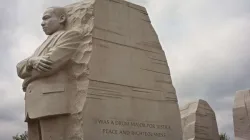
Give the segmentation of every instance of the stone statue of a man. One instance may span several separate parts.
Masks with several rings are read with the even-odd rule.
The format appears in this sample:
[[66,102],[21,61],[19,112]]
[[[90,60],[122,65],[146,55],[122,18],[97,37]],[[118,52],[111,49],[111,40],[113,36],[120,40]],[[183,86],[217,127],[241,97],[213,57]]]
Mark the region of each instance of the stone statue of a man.
[[76,83],[77,79],[73,72],[73,68],[79,65],[71,60],[73,56],[80,45],[81,39],[81,35],[79,32],[71,30],[66,30],[67,15],[64,8],[58,7],[50,7],[44,13],[42,19],[43,19],[42,26],[43,30],[48,37],[42,44],[33,54],[33,55],[17,64],[17,70],[18,76],[24,80],[23,85],[23,89],[25,92],[25,110],[26,118],[25,120],[28,124],[28,135],[30,140],[67,140],[71,139],[68,133],[69,126],[72,120],[72,114],[70,108],[72,96],[72,93],[76,92]]

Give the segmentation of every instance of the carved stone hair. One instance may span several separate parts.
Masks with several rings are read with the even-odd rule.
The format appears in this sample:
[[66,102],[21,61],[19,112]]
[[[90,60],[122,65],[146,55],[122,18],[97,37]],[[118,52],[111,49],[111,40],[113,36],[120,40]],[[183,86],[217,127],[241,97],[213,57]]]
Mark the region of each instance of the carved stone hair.
[[66,24],[67,18],[66,8],[62,7],[50,7],[47,9],[52,9],[54,14],[58,17],[65,16],[66,19],[64,23],[62,24]]

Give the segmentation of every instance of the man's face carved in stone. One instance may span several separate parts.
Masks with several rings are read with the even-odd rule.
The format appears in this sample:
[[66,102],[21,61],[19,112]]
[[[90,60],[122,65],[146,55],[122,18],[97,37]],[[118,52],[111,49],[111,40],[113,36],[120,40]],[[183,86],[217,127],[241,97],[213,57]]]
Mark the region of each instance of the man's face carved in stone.
[[63,15],[56,15],[54,11],[56,9],[50,8],[46,10],[43,15],[42,20],[43,20],[41,25],[46,35],[51,35],[64,27],[64,23],[66,19],[65,15],[61,14]]

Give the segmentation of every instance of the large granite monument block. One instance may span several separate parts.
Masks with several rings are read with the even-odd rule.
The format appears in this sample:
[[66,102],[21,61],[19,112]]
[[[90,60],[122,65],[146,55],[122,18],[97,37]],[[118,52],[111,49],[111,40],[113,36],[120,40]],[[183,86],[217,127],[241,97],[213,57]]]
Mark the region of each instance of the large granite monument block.
[[[44,42],[49,44],[47,55],[46,45],[35,55],[17,64],[19,76],[29,82],[24,83],[23,91],[26,91],[26,116],[30,131],[31,136],[41,135],[41,137],[58,139],[59,135],[64,140],[72,139],[97,140],[182,140],[181,122],[178,102],[175,90],[173,86],[167,61],[156,33],[151,24],[149,17],[145,8],[122,0],[83,0],[85,1],[66,6],[65,10],[67,14],[67,22],[65,25],[66,34],[52,35]],[[43,57],[34,67],[29,69],[30,64],[28,59]],[[47,70],[48,65],[52,65],[52,72],[43,77],[40,71]],[[44,31],[48,31],[46,21],[51,16],[46,16],[46,11],[43,18],[44,22]],[[38,121],[41,125],[41,134],[37,134],[35,128]],[[52,14],[60,12],[60,8],[54,8]],[[38,73],[35,79],[30,71]],[[80,44],[78,35],[78,31],[81,35],[81,39]],[[60,52],[53,53],[60,47]],[[74,38],[74,43],[69,40]],[[56,65],[54,60],[59,60]],[[61,16],[59,21],[64,20]],[[63,57],[59,54],[63,52]],[[42,101],[46,99],[46,104]],[[68,123],[63,123],[66,119]],[[60,117],[51,119],[56,116]],[[43,62],[40,66],[39,62]],[[30,77],[34,79],[30,81]],[[68,117],[61,117],[64,115]]]
[[190,103],[186,105],[180,110],[181,112],[182,125],[183,133],[183,140],[218,140],[220,139],[219,136],[217,124],[215,114],[213,110],[206,101],[202,100],[198,100],[198,101]]
[[248,90],[240,90],[242,91],[237,91],[235,97],[233,111],[234,129],[235,136],[235,140],[249,140],[250,138],[250,101],[250,91]]
[[174,87],[173,87],[169,70],[164,51],[162,49],[155,31],[152,26],[145,8],[122,0],[95,0],[93,15],[94,13],[93,48],[89,65],[90,74],[87,94],[87,98],[83,112],[84,112],[85,132],[86,139],[107,140],[139,140],[137,139],[150,140],[154,139],[163,140],[181,140],[181,125],[177,99]]

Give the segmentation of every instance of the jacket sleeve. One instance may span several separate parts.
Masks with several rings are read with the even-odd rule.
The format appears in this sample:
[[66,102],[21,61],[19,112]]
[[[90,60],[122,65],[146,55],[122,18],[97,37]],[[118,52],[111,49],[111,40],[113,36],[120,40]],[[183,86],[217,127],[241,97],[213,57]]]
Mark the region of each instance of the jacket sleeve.
[[18,63],[16,67],[17,68],[17,72],[18,76],[22,79],[24,79],[31,76],[32,74],[32,70],[28,68],[28,62],[29,58],[26,59]]
[[57,72],[61,68],[67,64],[67,63],[72,57],[78,48],[81,42],[81,35],[79,32],[75,31],[70,31],[66,32],[60,37],[55,45],[56,46],[51,47],[45,55],[46,56],[52,61],[52,70],[48,72],[39,72],[36,70],[32,70],[30,79],[36,79],[38,78],[50,76]]
[[81,35],[79,32],[75,31],[68,31],[60,37],[54,47],[51,48],[46,55],[46,57],[47,55],[52,62],[52,71],[56,71],[58,70],[66,64],[72,57],[78,48],[81,42]]
[[[46,57],[47,55],[52,62],[52,70],[48,72],[40,72],[36,70],[33,69],[30,73],[27,70],[27,77],[25,74],[25,80],[23,86],[24,87],[26,87],[28,82],[40,78],[50,76],[54,74],[64,66],[65,66],[75,53],[80,45],[82,38],[80,33],[76,31],[67,31],[60,37],[55,45],[49,49],[47,54],[45,54]],[[18,71],[25,71],[26,69],[24,66],[25,63],[27,63],[27,60],[19,64]]]

